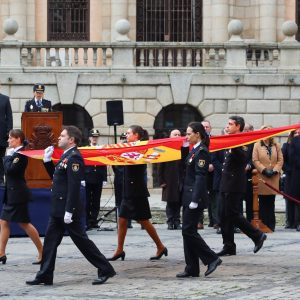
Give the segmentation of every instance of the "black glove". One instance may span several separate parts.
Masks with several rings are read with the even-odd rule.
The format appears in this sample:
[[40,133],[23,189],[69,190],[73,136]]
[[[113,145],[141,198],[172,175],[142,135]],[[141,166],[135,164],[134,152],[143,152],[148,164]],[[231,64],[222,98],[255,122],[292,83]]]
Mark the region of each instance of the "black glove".
[[262,172],[263,175],[269,178],[273,176],[274,173],[273,170],[272,170],[265,168]]

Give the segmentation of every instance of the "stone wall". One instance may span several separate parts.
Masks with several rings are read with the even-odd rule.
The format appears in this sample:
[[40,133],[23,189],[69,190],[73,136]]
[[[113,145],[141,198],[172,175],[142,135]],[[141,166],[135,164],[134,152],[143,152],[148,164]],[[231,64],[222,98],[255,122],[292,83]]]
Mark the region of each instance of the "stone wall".
[[126,83],[120,83],[120,73],[108,76],[104,74],[74,74],[70,75],[44,74],[38,77],[36,73],[26,74],[8,74],[15,79],[12,84],[5,83],[7,74],[1,73],[0,80],[3,82],[1,92],[10,96],[14,117],[15,128],[21,126],[21,116],[26,100],[32,97],[32,83],[42,81],[46,86],[46,98],[51,99],[53,104],[70,104],[74,103],[84,107],[91,116],[95,127],[99,129],[104,136],[112,135],[112,131],[106,126],[106,101],[113,99],[123,99],[124,119],[125,125],[117,128],[121,132],[131,124],[140,124],[149,130],[150,134],[154,134],[153,127],[155,119],[162,108],[170,104],[189,104],[197,108],[200,114],[205,118],[210,120],[214,129],[214,134],[218,134],[225,125],[229,115],[240,114],[258,130],[264,123],[276,127],[300,122],[300,75],[294,77],[294,83],[288,83],[289,75],[279,74],[246,74],[240,76],[240,82],[236,83],[233,75],[215,74],[196,74],[182,73],[175,76],[171,74],[126,74]]

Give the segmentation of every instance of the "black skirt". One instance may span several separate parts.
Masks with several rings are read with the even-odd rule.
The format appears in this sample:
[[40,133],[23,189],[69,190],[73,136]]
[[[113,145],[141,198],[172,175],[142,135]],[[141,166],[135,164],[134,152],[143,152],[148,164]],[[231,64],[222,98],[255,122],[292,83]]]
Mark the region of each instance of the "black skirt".
[[3,204],[3,206],[0,219],[11,222],[22,223],[30,223],[30,220],[28,208],[28,204],[27,203],[23,203],[21,204],[11,205]]
[[127,219],[140,220],[147,220],[152,218],[150,208],[149,202],[147,197],[136,197],[132,198],[124,198],[121,203],[120,212],[119,216]]

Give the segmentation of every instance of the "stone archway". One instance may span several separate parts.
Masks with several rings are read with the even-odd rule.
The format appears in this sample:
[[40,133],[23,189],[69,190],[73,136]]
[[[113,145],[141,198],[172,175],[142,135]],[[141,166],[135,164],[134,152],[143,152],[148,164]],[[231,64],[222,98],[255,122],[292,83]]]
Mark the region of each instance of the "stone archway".
[[188,104],[170,104],[169,106],[163,107],[156,117],[155,119],[154,126],[155,133],[154,138],[160,138],[167,137],[170,130],[175,128],[179,129],[184,132],[189,122],[194,121],[202,121],[203,117],[196,107]]
[[63,113],[63,125],[73,125],[78,127],[82,132],[83,136],[82,145],[88,145],[88,136],[89,130],[90,130],[94,127],[92,118],[86,110],[82,107],[76,104],[60,104],[60,103],[53,106],[53,110],[56,111],[62,111]]
[[[194,121],[202,121],[203,117],[196,107],[188,104],[170,104],[169,106],[163,107],[156,117],[154,124],[154,138],[163,138],[168,137],[170,130],[175,128],[179,129],[183,133],[184,133],[189,122]],[[153,187],[159,187],[158,176],[158,168],[157,164],[153,164],[152,167]]]

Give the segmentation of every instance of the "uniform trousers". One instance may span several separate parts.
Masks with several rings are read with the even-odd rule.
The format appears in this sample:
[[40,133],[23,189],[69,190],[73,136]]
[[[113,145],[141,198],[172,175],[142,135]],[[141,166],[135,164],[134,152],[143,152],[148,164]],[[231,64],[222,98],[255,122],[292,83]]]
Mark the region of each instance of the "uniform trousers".
[[113,268],[103,254],[99,250],[94,243],[94,242],[89,239],[79,219],[74,218],[71,224],[65,224],[63,218],[50,217],[47,230],[45,235],[42,262],[40,270],[36,276],[37,279],[48,280],[52,280],[54,275],[55,263],[57,251],[57,248],[60,244],[64,235],[65,230],[67,230],[72,240],[76,246],[87,260],[94,266],[98,269],[98,274],[108,275],[114,273],[114,269]]
[[4,172],[3,157],[5,156],[6,148],[7,147],[0,147],[0,184],[3,184],[4,182]]
[[181,203],[179,202],[167,202],[166,207],[167,224],[174,224],[179,225],[180,223],[180,213]]
[[259,195],[259,214],[260,218],[265,225],[268,226],[273,232],[275,229],[276,222],[275,215],[275,195]]
[[185,259],[186,265],[185,271],[189,274],[193,276],[198,276],[200,271],[199,262],[199,257],[205,266],[218,259],[218,256],[213,252],[200,235],[197,230],[197,226],[200,214],[202,210],[199,206],[195,209],[191,209],[185,206],[183,208],[183,218],[182,231],[184,250]]
[[87,217],[86,215],[87,221],[87,225],[95,225],[98,223],[97,221],[100,209],[100,202],[102,191],[102,182],[94,184],[86,183],[86,188],[85,186],[86,192],[86,211]]
[[224,249],[229,250],[236,250],[236,245],[234,242],[234,227],[238,228],[245,234],[252,239],[254,243],[258,241],[262,235],[261,231],[255,228],[248,222],[240,211],[240,207],[245,193],[222,193],[221,206],[221,225]]
[[245,198],[246,208],[246,217],[249,223],[253,218],[253,190],[252,181],[248,181],[247,179],[247,187],[246,194],[244,200]]

